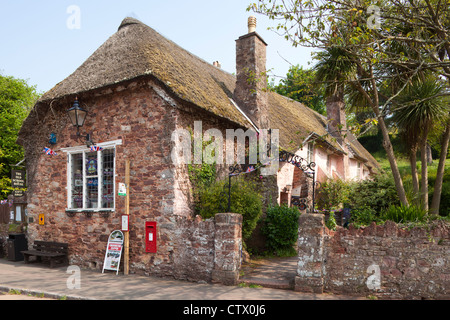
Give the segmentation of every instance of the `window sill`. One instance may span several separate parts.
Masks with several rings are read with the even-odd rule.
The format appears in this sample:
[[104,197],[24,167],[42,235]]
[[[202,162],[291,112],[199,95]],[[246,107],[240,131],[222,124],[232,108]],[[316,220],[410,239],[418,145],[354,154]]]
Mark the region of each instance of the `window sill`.
[[115,212],[115,209],[66,209],[65,211],[67,216],[72,217],[79,213],[83,213],[86,217],[93,217],[91,216],[95,213],[99,213],[99,215],[106,218],[107,217],[113,212]]

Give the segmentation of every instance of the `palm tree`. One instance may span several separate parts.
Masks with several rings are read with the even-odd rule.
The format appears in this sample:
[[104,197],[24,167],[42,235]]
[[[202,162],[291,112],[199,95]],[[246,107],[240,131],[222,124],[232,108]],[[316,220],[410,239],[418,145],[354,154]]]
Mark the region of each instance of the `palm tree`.
[[[348,80],[354,78],[356,71],[356,66],[353,57],[341,47],[335,46],[331,46],[320,52],[315,57],[320,61],[312,68],[315,72],[316,80],[317,83],[324,83],[327,114],[329,123],[330,133],[338,139],[342,145],[342,138],[341,131],[346,130],[345,125],[345,103],[344,99],[345,93],[345,85]],[[331,119],[330,114],[331,110],[337,110],[340,114],[340,119]],[[344,128],[340,127],[339,122]]]
[[[316,55],[319,61],[314,67],[317,81],[326,84],[325,95],[327,97],[327,113],[329,108],[335,108],[335,110],[343,110],[345,104],[344,99],[345,96],[349,97],[355,107],[364,110],[370,109],[375,115],[378,121],[379,127],[383,135],[383,147],[385,148],[392,172],[398,196],[403,205],[408,206],[408,202],[402,180],[395,157],[392,145],[390,141],[388,129],[384,120],[384,116],[381,112],[379,107],[379,92],[373,76],[368,76],[367,71],[363,67],[363,62],[348,51],[343,47],[335,46],[330,46],[323,51]],[[371,70],[370,65],[367,69]]]
[[[421,155],[421,186],[420,190],[422,203],[424,209],[428,210],[428,177],[427,148],[427,143],[428,135],[434,124],[440,121],[446,117],[449,109],[443,96],[445,92],[446,88],[442,81],[431,75],[423,77],[416,77],[399,97],[394,112],[394,119],[398,127],[411,139],[410,144],[411,148],[410,153],[412,162],[416,151],[414,147],[418,143]],[[414,180],[414,172],[415,164],[411,162],[411,167]]]
[[441,197],[443,181],[443,178],[445,170],[445,162],[449,145],[450,137],[450,112],[445,120],[444,118],[445,129],[441,139],[441,150],[439,163],[437,171],[432,202],[430,209],[430,214],[439,214],[440,201]]

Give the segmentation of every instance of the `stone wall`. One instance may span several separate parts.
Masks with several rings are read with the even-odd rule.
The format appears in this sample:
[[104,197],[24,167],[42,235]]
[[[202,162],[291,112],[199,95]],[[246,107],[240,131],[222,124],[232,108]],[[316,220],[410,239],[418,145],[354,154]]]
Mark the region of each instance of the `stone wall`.
[[450,243],[450,227],[448,223],[436,222],[428,227],[415,227],[410,229],[404,228],[390,221],[378,226],[374,223],[366,228],[355,229],[351,226],[347,229],[338,227],[336,231],[330,231],[325,227],[323,215],[318,214],[305,214],[300,217],[299,238],[299,251],[298,274],[296,278],[296,291],[330,292],[339,294],[362,295],[372,295],[387,299],[450,299],[450,269],[449,265]]
[[168,224],[160,227],[172,230],[171,238],[163,237],[158,232],[158,247],[163,247],[171,253],[166,260],[158,260],[158,254],[144,253],[139,257],[133,257],[130,269],[134,272],[147,275],[172,277],[176,279],[201,282],[215,282],[230,285],[237,284],[238,276],[241,263],[242,235],[241,231],[242,225],[242,215],[230,213],[218,213],[214,218],[203,220],[198,216],[194,219],[178,216],[173,225]]

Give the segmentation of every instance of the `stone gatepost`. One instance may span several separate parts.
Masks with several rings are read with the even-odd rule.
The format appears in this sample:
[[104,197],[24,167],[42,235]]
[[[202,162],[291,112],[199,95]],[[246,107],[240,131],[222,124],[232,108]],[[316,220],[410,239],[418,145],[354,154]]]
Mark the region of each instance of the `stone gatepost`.
[[241,264],[242,236],[242,215],[233,213],[219,213],[215,215],[215,246],[214,269],[212,273],[212,282],[228,285],[234,285],[238,284],[239,276],[239,272]]
[[295,291],[319,293],[323,293],[324,282],[323,275],[324,238],[325,236],[325,224],[323,215],[319,214],[305,213],[300,216],[299,221],[298,254],[297,276],[295,278]]

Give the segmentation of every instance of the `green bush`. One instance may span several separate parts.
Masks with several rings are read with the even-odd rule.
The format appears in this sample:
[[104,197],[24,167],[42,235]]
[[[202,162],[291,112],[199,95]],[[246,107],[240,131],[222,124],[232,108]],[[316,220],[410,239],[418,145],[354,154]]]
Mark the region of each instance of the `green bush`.
[[339,179],[333,180],[329,180],[322,184],[318,192],[318,201],[317,199],[318,208],[328,210],[336,209],[342,206],[349,206],[354,209],[366,210],[364,208],[371,208],[377,214],[388,209],[392,205],[398,205],[399,202],[394,182],[392,177],[388,175],[376,175],[373,179],[369,180],[345,182]]
[[408,207],[401,205],[397,206],[391,206],[383,213],[381,218],[384,220],[389,220],[393,221],[397,223],[413,222],[417,222],[424,221],[427,217],[427,211],[418,206],[412,205]]
[[333,210],[332,212],[331,210],[329,217],[327,221],[326,222],[326,227],[331,230],[336,230],[337,225]]
[[376,211],[372,208],[367,206],[363,206],[358,208],[352,209],[351,214],[350,223],[353,223],[354,226],[358,228],[362,226],[366,226],[371,224],[373,221],[378,222],[380,222],[380,218],[377,216]]
[[365,180],[357,182],[352,182],[350,186],[349,198],[348,200],[352,208],[369,208],[373,209],[375,213],[379,214],[387,209],[392,205],[399,205],[400,203],[397,193],[394,181],[392,176],[386,174],[382,175],[377,175],[373,177],[373,179]]
[[327,210],[331,210],[333,208],[338,208],[342,204],[347,203],[350,189],[350,184],[346,182],[339,179],[335,180],[329,180],[323,183],[318,191],[317,202],[319,208]]
[[266,244],[268,249],[280,256],[293,255],[297,254],[293,247],[297,241],[298,235],[298,220],[300,213],[296,206],[290,208],[285,205],[277,205],[268,207],[267,214],[262,232],[267,238]]
[[[243,216],[242,231],[243,240],[246,241],[251,235],[256,226],[258,220],[262,213],[262,199],[257,190],[254,182],[247,180],[242,177],[233,177],[231,181],[231,202],[230,211],[234,213],[238,213]],[[226,212],[228,204],[228,179],[224,180],[218,181],[212,183],[207,187],[201,188],[198,192],[198,197],[199,201],[198,208],[198,213],[205,219],[213,217],[217,213]]]

